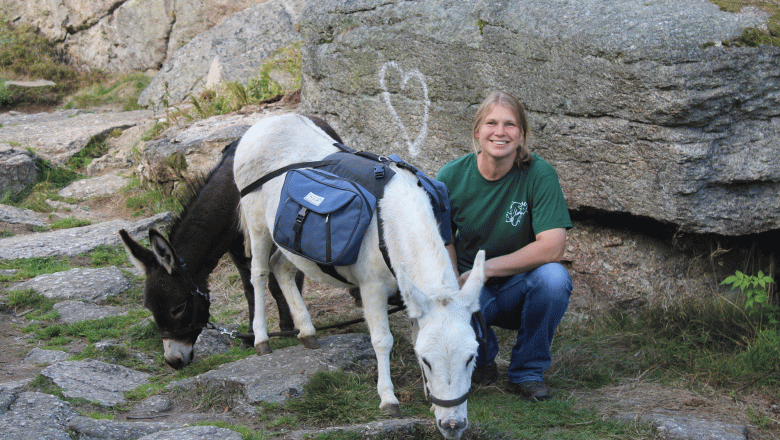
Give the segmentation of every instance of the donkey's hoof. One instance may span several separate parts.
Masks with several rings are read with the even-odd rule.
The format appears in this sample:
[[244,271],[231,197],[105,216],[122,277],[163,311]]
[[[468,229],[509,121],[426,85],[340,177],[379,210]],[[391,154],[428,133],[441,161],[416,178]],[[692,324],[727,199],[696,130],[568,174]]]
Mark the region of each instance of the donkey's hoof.
[[400,417],[401,413],[399,404],[389,404],[385,406],[380,406],[380,409],[387,415],[394,417]]
[[272,350],[268,341],[264,341],[266,342],[262,342],[255,345],[255,350],[258,355],[264,355],[272,353]]
[[300,343],[305,347],[309,349],[316,349],[320,348],[320,345],[315,336],[307,336],[305,337],[299,338]]

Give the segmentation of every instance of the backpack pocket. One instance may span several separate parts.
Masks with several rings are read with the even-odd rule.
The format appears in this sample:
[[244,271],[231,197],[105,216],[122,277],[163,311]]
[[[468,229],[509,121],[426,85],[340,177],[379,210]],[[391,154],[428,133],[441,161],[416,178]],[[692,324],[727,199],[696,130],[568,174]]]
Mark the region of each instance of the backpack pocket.
[[364,236],[376,206],[376,200],[374,196],[357,183],[346,180],[329,172],[313,169],[295,169],[287,173],[281,194],[274,225],[273,239],[280,247],[318,263],[337,266],[347,266],[355,263]]

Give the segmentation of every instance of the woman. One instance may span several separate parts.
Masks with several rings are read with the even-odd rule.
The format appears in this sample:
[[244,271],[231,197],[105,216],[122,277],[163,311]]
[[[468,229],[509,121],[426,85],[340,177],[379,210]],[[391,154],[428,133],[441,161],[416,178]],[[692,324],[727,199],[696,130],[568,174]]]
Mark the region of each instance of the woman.
[[497,378],[495,359],[498,352],[496,336],[490,325],[518,331],[517,340],[513,348],[508,373],[508,390],[532,400],[547,400],[552,394],[543,381],[543,373],[551,364],[550,347],[555,331],[567,308],[572,286],[570,275],[559,262],[564,253],[567,231],[572,225],[556,173],[552,166],[527,148],[528,122],[524,107],[515,97],[505,92],[494,92],[488,96],[478,109],[473,127],[474,152],[448,163],[439,171],[437,178],[448,186],[450,193],[454,239],[448,248],[461,284],[467,279],[471,263],[480,248],[486,251],[485,271],[487,280],[480,297],[481,310],[488,327],[484,335],[476,324],[475,329],[481,340],[477,366],[472,377],[472,382],[486,384],[495,382]]

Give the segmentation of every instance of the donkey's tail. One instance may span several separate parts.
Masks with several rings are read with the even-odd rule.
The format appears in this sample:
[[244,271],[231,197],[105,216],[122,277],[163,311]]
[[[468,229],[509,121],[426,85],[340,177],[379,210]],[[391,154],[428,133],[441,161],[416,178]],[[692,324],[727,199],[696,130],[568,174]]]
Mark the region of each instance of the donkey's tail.
[[251,250],[251,241],[245,214],[243,208],[242,210],[243,201],[240,200],[237,207],[238,212],[237,215],[239,224],[238,226],[240,231],[244,237],[244,250],[246,258],[251,258],[252,255]]

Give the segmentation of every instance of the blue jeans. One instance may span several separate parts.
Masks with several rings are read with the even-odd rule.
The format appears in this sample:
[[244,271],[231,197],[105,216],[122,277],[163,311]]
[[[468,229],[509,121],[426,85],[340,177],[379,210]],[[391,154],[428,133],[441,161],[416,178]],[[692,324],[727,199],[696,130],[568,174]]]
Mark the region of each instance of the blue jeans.
[[480,347],[478,352],[477,365],[484,365],[492,363],[498,353],[497,338],[490,325],[511,330],[518,330],[517,339],[512,351],[508,375],[509,382],[542,381],[544,372],[551,364],[550,348],[555,331],[567,308],[572,288],[572,282],[568,272],[560,263],[549,263],[527,272],[510,277],[506,282],[483,287],[480,297],[481,310],[487,326],[484,337],[475,319],[472,323],[480,341]]

